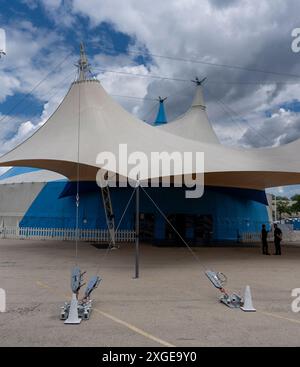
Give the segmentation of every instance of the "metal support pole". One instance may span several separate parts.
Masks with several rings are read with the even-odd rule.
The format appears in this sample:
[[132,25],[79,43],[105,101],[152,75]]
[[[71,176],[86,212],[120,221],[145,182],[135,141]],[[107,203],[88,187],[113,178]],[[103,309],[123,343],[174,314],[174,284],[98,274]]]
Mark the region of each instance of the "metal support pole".
[[135,279],[138,279],[139,277],[139,247],[140,223],[140,214],[139,216],[140,209],[140,205],[139,201],[140,201],[139,182],[139,176],[137,176],[137,180],[136,197],[136,232],[135,251]]

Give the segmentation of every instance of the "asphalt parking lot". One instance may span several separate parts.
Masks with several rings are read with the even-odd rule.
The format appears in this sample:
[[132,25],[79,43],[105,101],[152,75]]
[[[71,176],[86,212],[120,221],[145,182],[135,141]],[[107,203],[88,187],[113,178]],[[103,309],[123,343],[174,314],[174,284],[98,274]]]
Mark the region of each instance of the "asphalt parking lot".
[[[7,312],[0,314],[0,346],[129,346],[180,346],[184,347],[205,346],[300,346],[300,314],[291,311],[291,290],[300,287],[300,246],[284,246],[282,256],[261,256],[259,248],[194,248],[202,263],[196,262],[186,248],[155,247],[148,245],[141,245],[141,260],[140,279],[134,279],[134,245],[125,244],[119,250],[111,251],[105,257],[105,250],[100,250],[89,244],[80,242],[78,252],[78,265],[87,272],[87,277],[95,274],[98,269],[103,281],[94,293],[94,309],[90,321],[84,321],[79,325],[65,325],[59,319],[60,307],[71,297],[70,282],[70,271],[75,262],[75,248],[72,242],[9,240],[0,240],[0,288],[5,289],[7,297]],[[231,310],[218,302],[219,293],[210,283],[203,273],[204,267],[225,273],[228,278],[227,289],[241,293],[245,285],[250,284],[256,313],[245,313],[238,309]]]

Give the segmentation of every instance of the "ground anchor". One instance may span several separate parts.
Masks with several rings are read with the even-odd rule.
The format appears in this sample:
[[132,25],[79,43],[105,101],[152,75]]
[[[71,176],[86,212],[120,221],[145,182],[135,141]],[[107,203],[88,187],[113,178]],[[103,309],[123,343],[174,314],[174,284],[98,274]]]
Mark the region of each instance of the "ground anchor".
[[65,324],[79,324],[83,320],[89,320],[92,310],[92,299],[90,298],[91,294],[98,286],[101,280],[100,276],[93,276],[88,283],[84,293],[84,297],[79,301],[79,294],[80,288],[85,284],[82,284],[83,280],[83,274],[78,267],[74,267],[72,271],[71,280],[71,287],[73,292],[71,302],[65,302],[61,309],[60,319],[64,321]]
[[216,288],[219,289],[222,294],[223,295],[219,298],[220,302],[224,304],[230,308],[239,308],[246,312],[254,312],[257,310],[253,306],[251,292],[249,284],[245,287],[244,298],[235,293],[230,294],[226,291],[224,287],[227,281],[226,277],[223,273],[211,271],[212,270],[208,270],[204,272],[207,277]]

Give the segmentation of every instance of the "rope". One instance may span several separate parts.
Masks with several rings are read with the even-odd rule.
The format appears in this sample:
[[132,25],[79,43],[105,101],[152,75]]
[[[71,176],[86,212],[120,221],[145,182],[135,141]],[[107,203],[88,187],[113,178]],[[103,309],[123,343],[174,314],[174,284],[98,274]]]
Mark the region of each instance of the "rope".
[[[159,58],[171,61],[177,61],[204,65],[229,69],[243,70],[248,72],[252,72],[273,75],[290,77],[295,78],[300,78],[300,74],[278,72],[274,70],[267,70],[256,68],[243,67],[242,65],[227,64],[212,62],[205,61],[194,58],[190,59],[185,57],[178,57],[167,55],[162,55],[151,53],[145,49],[141,50],[128,49],[125,51],[129,54],[145,56],[156,58]],[[114,47],[110,47],[101,45],[101,50],[110,51],[117,51],[124,52],[121,48]],[[91,42],[89,43],[95,45],[94,48],[99,48],[95,44],[95,42]]]
[[191,91],[191,87],[189,86],[187,87],[185,87],[167,96],[167,98],[166,102],[167,104],[169,100],[179,95],[182,96],[188,96],[184,94],[187,90]]
[[[215,97],[213,93],[207,89],[206,90],[216,101],[223,109],[224,112],[228,114],[228,116],[230,116],[232,122],[235,122],[241,126],[242,126],[241,122],[237,119],[243,117],[241,116],[229,106],[222,101],[222,100]],[[266,140],[267,144],[272,146],[275,143],[269,139],[270,138],[263,135],[256,129],[244,118],[243,119],[243,120],[246,124],[256,135],[256,136],[262,138],[265,142]]]
[[[47,92],[39,99],[44,100],[48,103],[56,96],[57,96],[57,92],[56,89],[57,89],[62,85],[63,85],[66,80],[72,75],[74,74],[74,71],[71,72],[73,73],[70,73],[59,82],[48,90],[47,91]],[[24,114],[24,112],[36,102],[33,100],[25,105],[21,110],[19,108],[19,114]],[[13,120],[16,120],[16,116],[14,115],[9,117],[7,116],[9,115],[5,115],[5,117],[8,117],[5,121],[7,123]],[[49,93],[53,91],[54,89],[55,91],[55,92],[49,96]]]
[[42,79],[28,92],[13,105],[5,114],[0,120],[0,122],[4,121],[9,115],[10,114],[16,109],[33,93],[49,76],[59,67],[71,56],[71,53],[68,53],[64,59],[56,65],[55,66],[46,76]]
[[[126,213],[134,195],[137,189],[137,186],[136,186],[133,191],[127,203],[119,221],[115,231],[115,237],[118,232],[120,226]],[[107,256],[109,252],[112,249],[111,244],[112,246],[112,241],[110,238],[110,241],[104,255],[103,256],[101,260],[104,261]],[[98,275],[100,270],[101,264],[101,262],[100,262],[96,272],[96,275]]]
[[132,96],[124,95],[114,94],[110,94],[111,97],[125,98],[129,99],[133,99],[142,101],[147,100],[152,101],[156,101],[156,99],[155,98],[147,97],[142,97]]
[[178,236],[182,241],[190,252],[194,258],[200,265],[204,270],[207,270],[208,269],[198,256],[192,249],[180,234],[169,220],[167,217],[156,203],[143,187],[142,185],[140,186],[149,199],[153,204],[159,212],[171,227]]
[[[190,83],[192,77],[191,75],[189,79],[185,79],[168,76],[163,75],[151,74],[142,74],[122,71],[109,69],[99,68],[96,67],[94,70],[103,73],[110,73],[140,78],[150,78],[160,80],[168,80],[178,82],[186,82]],[[207,83],[212,84],[221,85],[219,84],[228,85],[251,85],[249,86],[256,85],[269,85],[274,84],[285,85],[299,85],[299,82],[289,81],[272,80],[268,81],[258,81],[260,80],[250,82],[246,81],[239,81],[217,80],[210,79]],[[300,78],[300,75],[293,76],[288,74],[287,76]]]
[[153,116],[154,112],[158,107],[157,103],[153,104],[155,105],[151,105],[151,109],[149,109],[145,114],[144,112],[144,116],[143,120],[148,123],[153,125],[155,121],[154,122],[155,116],[152,120],[151,117]]

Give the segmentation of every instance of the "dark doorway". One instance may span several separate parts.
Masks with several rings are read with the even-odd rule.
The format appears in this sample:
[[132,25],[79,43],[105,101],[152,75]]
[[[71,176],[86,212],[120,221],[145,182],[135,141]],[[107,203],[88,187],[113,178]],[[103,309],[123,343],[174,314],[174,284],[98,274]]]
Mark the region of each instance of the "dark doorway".
[[[213,219],[211,215],[204,215],[182,214],[176,213],[178,214],[169,214],[167,217],[171,224],[166,223],[166,233],[165,237],[167,243],[171,243],[179,245],[184,245],[180,236],[189,244],[207,244],[211,241],[213,233]],[[176,233],[172,227],[173,226],[178,233]]]
[[195,242],[200,244],[203,243],[208,243],[212,240],[213,232],[213,219],[211,215],[197,215],[195,219]]
[[150,213],[140,213],[140,238],[141,240],[147,242],[147,241],[151,241],[155,238],[154,237],[155,219],[154,214]]
[[[182,242],[180,235],[184,240],[186,236],[186,215],[184,214],[171,214],[167,216],[168,220],[172,224],[166,223],[166,239],[167,241],[172,243],[181,244]],[[178,233],[176,233],[172,227],[172,226],[175,228]]]

